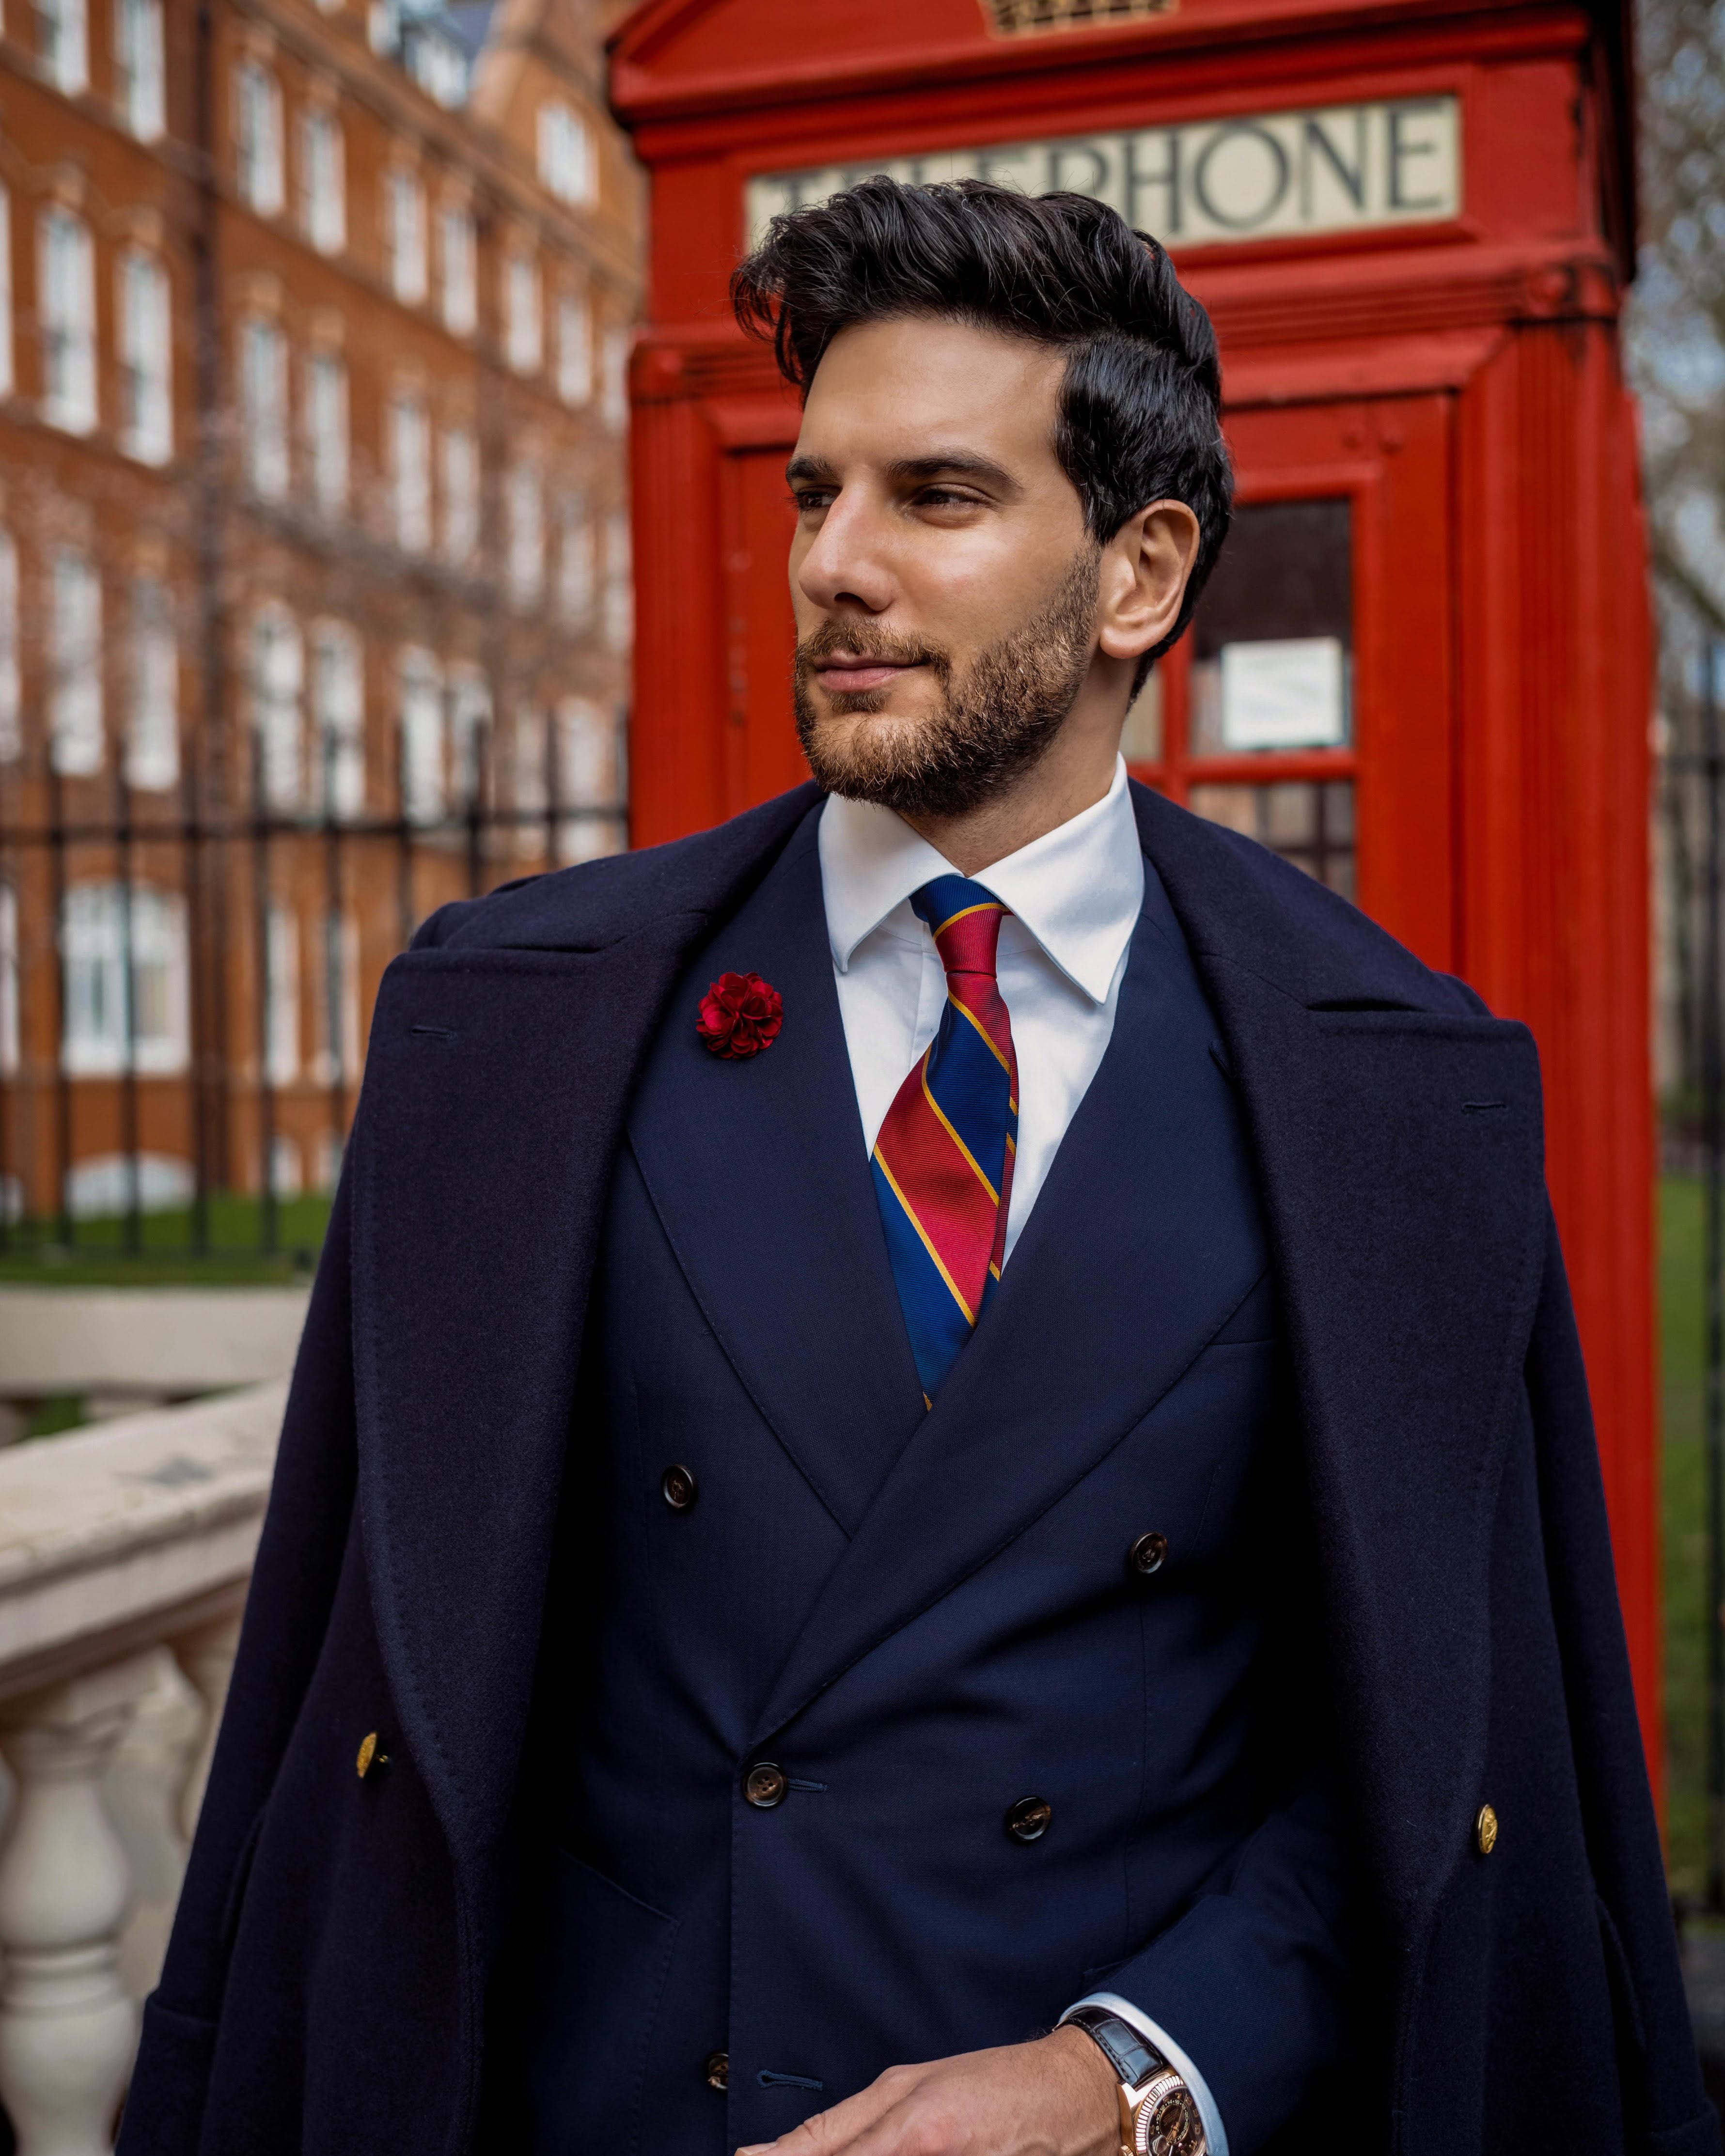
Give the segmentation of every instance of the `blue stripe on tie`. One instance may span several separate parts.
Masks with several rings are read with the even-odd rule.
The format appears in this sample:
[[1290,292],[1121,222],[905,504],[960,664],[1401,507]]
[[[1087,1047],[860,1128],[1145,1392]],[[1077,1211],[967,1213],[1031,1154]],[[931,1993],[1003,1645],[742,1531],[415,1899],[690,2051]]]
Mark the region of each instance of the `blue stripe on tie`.
[[935,878],[911,896],[912,908],[934,932],[953,915],[971,906],[1000,904],[995,895],[981,884],[954,874]]
[[968,1021],[948,1006],[942,1018],[930,1067],[930,1092],[998,1194],[1004,1167],[1006,1106],[1010,1079],[988,1044]]
[[877,1161],[871,1158],[870,1166],[891,1265],[924,1394],[931,1400],[970,1334],[970,1327],[913,1224],[910,1221]]

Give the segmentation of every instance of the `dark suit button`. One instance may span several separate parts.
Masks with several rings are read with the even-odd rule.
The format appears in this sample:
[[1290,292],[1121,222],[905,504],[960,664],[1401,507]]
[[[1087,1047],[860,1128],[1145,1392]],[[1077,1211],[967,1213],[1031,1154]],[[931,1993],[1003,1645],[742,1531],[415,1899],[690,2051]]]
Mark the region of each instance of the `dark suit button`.
[[695,1504],[698,1492],[695,1476],[686,1466],[674,1465],[665,1471],[661,1477],[661,1491],[665,1502],[675,1512],[687,1512]]
[[1035,1796],[1028,1796],[1016,1801],[1008,1810],[1004,1822],[1007,1833],[1017,1841],[1028,1844],[1039,1840],[1051,1824],[1052,1809],[1047,1799]]
[[788,1791],[788,1779],[783,1770],[773,1763],[757,1763],[750,1769],[745,1780],[744,1789],[747,1801],[757,1809],[766,1810],[774,1808],[783,1801]]
[[715,2051],[707,2055],[702,2064],[702,2075],[708,2086],[721,2093],[728,2087],[728,2054],[722,2051]]
[[1150,1575],[1159,1570],[1166,1559],[1168,1547],[1166,1537],[1160,1532],[1153,1531],[1142,1535],[1132,1543],[1128,1553],[1128,1563],[1133,1572],[1141,1575]]

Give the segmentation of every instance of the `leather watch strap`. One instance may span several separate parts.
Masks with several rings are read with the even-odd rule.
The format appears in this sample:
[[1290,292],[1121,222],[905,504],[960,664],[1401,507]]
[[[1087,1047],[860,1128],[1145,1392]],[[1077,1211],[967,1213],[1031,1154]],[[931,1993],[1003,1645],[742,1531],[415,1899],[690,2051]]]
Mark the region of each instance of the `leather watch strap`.
[[1103,2005],[1080,2005],[1064,2015],[1060,2025],[1082,2027],[1107,2056],[1122,2085],[1136,2088],[1168,2063],[1132,2025]]

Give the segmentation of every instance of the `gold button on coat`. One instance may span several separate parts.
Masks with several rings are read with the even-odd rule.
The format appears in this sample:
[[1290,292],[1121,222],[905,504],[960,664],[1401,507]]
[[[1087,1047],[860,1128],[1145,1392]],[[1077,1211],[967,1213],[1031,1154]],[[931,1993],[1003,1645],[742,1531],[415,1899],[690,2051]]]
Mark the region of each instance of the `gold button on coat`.
[[747,1802],[756,1809],[765,1810],[774,1808],[783,1800],[788,1788],[788,1779],[777,1764],[762,1761],[751,1768],[745,1780],[744,1791]]
[[363,1780],[374,1766],[381,1767],[388,1763],[388,1755],[378,1749],[378,1732],[372,1731],[366,1734],[360,1743],[356,1762],[358,1778]]
[[1479,1810],[1475,1824],[1475,1837],[1477,1848],[1482,1856],[1491,1855],[1497,1841],[1499,1828],[1497,1816],[1492,1805],[1487,1802]]
[[709,2087],[719,2092],[726,2091],[728,2085],[728,2054],[721,2051],[715,2051],[706,2056],[702,2066],[703,2076]]

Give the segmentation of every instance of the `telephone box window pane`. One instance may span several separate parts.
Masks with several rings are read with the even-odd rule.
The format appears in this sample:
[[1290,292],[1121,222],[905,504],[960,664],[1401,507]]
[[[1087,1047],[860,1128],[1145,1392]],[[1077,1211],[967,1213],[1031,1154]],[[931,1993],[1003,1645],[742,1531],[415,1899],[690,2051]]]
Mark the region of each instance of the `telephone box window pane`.
[[1191,749],[1197,756],[1345,747],[1350,740],[1353,630],[1350,506],[1346,499],[1248,504],[1238,511],[1218,565],[1194,615],[1191,697]]
[[1321,783],[1289,782],[1265,784],[1205,784],[1193,787],[1189,803],[1194,813],[1256,840],[1350,901],[1354,897],[1354,809],[1353,782],[1340,780]]

